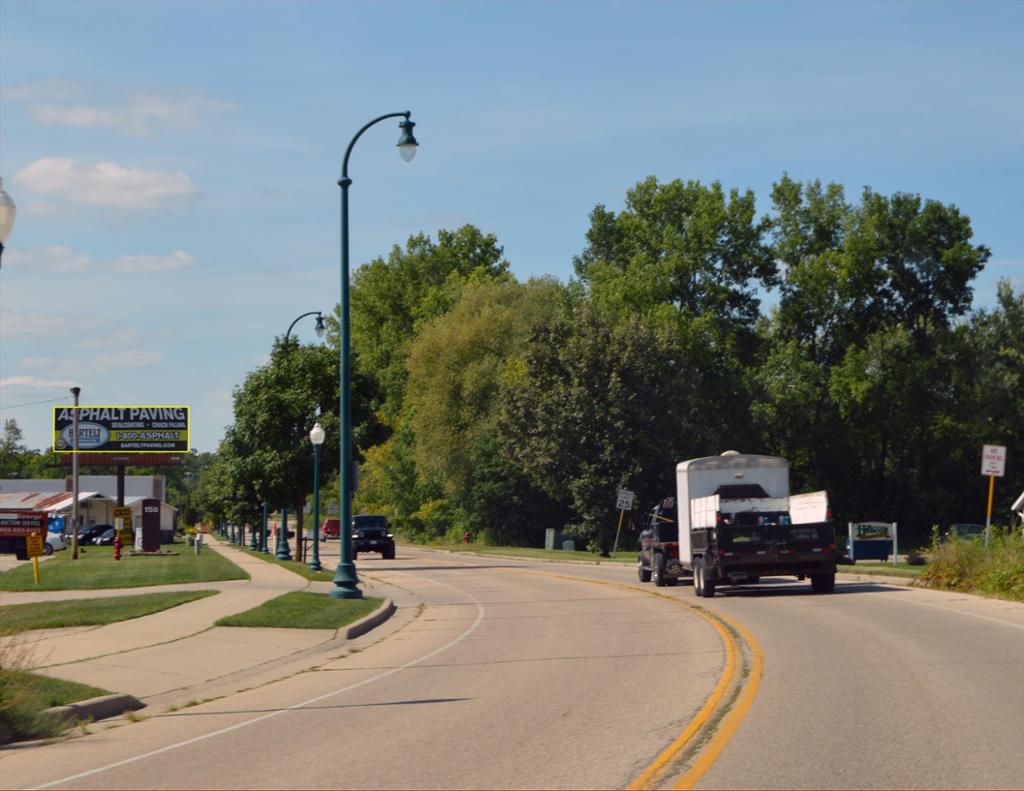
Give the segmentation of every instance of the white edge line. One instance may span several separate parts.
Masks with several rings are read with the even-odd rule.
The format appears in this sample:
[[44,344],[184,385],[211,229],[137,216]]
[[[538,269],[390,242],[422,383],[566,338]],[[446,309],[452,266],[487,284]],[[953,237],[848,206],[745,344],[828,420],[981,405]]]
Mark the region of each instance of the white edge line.
[[477,616],[472,625],[460,635],[449,642],[425,655],[372,677],[273,712],[205,734],[100,767],[82,772],[43,784],[31,787],[29,791],[49,788],[127,765],[231,732],[278,716],[293,711],[376,681],[427,660],[458,644],[478,628],[485,615],[483,604],[471,594],[447,584],[424,578],[417,578],[440,586],[449,588],[468,597],[477,605]]

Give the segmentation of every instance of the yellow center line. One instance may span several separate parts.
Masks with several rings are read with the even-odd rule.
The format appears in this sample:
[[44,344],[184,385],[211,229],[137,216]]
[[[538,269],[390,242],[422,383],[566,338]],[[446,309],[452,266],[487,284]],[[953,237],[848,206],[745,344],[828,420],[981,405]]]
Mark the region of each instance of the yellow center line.
[[731,619],[719,614],[722,619],[739,632],[751,651],[752,665],[750,674],[735,707],[730,710],[712,739],[691,767],[680,779],[674,789],[692,789],[710,768],[727,746],[748,712],[758,691],[763,670],[763,654],[758,643],[744,627]]
[[505,568],[501,570],[548,577],[574,582],[585,582],[655,596],[682,607],[706,620],[720,633],[726,652],[726,666],[718,683],[702,707],[673,742],[627,786],[627,791],[653,787],[673,761],[704,727],[715,712],[736,675],[737,661],[741,659],[739,647],[735,639],[723,622],[736,631],[748,645],[752,658],[751,670],[744,686],[742,678],[738,682],[743,688],[735,706],[729,712],[707,745],[698,755],[693,765],[679,780],[676,789],[691,789],[711,767],[723,751],[742,722],[752,704],[758,690],[763,669],[763,655],[758,643],[744,626],[717,611],[713,613],[687,603],[675,597],[626,584],[515,568]]

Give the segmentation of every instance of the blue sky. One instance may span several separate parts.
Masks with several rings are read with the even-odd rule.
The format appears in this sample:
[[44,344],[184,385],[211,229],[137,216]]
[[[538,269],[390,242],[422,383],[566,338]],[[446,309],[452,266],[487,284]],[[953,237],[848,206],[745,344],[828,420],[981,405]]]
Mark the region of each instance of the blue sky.
[[[991,246],[994,257],[976,284],[976,306],[990,305],[1000,276],[1024,287],[1020,192],[1024,166],[1024,3],[652,3],[30,2],[5,0],[0,6],[0,175],[19,210],[0,273],[0,418],[16,418],[31,448],[49,446],[50,404],[28,404],[53,399],[69,402],[68,386],[80,385],[83,404],[190,404],[193,447],[213,451],[231,417],[231,390],[265,360],[272,342],[301,312],[333,309],[339,296],[337,180],[345,147],[359,126],[382,113],[412,110],[421,149],[410,165],[396,154],[397,125],[385,121],[360,139],[350,163],[352,265],[380,256],[412,234],[471,223],[497,236],[518,278],[548,274],[567,281],[596,203],[620,210],[626,189],[645,177],[720,180],[725,187],[752,188],[766,212],[770,185],[782,175],[843,183],[854,200],[865,184],[882,193],[905,191],[956,204],[972,218],[977,240]],[[315,340],[308,318],[295,329],[303,341]]]

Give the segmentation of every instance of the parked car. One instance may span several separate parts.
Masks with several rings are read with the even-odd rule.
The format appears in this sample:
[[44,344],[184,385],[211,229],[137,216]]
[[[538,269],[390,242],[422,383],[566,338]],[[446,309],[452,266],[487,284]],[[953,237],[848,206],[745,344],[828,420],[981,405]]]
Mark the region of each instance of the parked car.
[[78,544],[92,544],[97,537],[106,531],[114,529],[112,524],[95,524],[82,527],[78,534]]
[[63,534],[59,532],[51,532],[47,532],[46,541],[44,548],[44,553],[48,556],[59,550],[66,549],[68,545]]
[[940,537],[940,541],[944,543],[952,540],[967,541],[984,540],[985,526],[977,523],[953,523],[949,527]]
[[325,539],[330,538],[338,539],[340,535],[340,520],[336,518],[325,519],[321,527],[321,538]]
[[100,546],[105,545],[112,545],[113,542],[116,535],[116,529],[113,527],[110,527],[93,538],[92,544]]
[[360,515],[353,516],[352,521],[353,558],[360,552],[379,552],[383,559],[393,559],[395,555],[394,535],[390,532],[390,527],[386,516],[380,515]]

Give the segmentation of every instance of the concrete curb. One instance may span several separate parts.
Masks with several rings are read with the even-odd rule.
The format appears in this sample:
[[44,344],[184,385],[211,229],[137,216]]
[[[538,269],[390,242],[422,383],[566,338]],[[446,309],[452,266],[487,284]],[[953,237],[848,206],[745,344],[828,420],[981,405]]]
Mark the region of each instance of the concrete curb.
[[81,720],[98,720],[120,715],[128,711],[133,711],[145,708],[144,704],[130,694],[114,694],[89,699],[66,705],[49,708],[43,713],[57,716],[69,723],[73,724]]
[[393,615],[397,608],[392,599],[386,599],[380,607],[369,615],[349,625],[342,636],[348,640],[354,639],[366,633],[387,621]]

